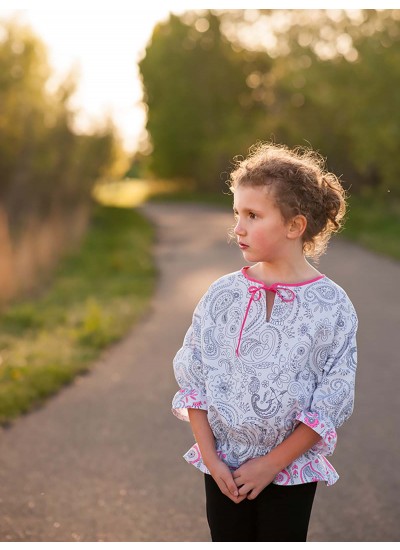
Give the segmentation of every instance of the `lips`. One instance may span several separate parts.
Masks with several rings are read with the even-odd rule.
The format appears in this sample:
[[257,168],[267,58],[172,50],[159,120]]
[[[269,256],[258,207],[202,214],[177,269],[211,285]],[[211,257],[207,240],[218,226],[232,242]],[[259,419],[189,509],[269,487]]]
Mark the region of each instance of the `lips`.
[[246,244],[239,241],[238,244],[239,248],[243,250],[248,248],[248,244],[247,246]]

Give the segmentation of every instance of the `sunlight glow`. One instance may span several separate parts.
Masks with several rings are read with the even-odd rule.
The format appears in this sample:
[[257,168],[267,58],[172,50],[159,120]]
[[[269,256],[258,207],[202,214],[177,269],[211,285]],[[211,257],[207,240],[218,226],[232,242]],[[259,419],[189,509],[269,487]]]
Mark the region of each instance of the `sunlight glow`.
[[[131,179],[127,178],[117,182],[98,183],[93,190],[93,198],[101,204],[109,206],[115,206],[125,208],[129,208],[136,207],[141,205],[153,196],[160,195],[166,196],[182,189],[182,185],[175,181],[165,180],[160,179],[154,180],[147,178],[146,180],[138,179]],[[186,185],[186,189],[189,187]]]
[[71,72],[77,76],[78,83],[77,90],[72,99],[71,106],[77,112],[76,121],[76,130],[85,132],[101,126],[107,116],[113,119],[127,150],[134,151],[137,147],[143,131],[146,116],[141,104],[142,91],[137,64],[145,49],[156,23],[167,18],[169,12],[182,13],[185,9],[182,2],[169,2],[165,7],[161,4],[150,9],[107,7],[86,7],[83,2],[81,7],[64,7],[58,3],[48,7],[25,9],[0,9],[0,19],[13,18],[32,27],[47,46],[54,76],[49,83],[49,88],[54,88]]

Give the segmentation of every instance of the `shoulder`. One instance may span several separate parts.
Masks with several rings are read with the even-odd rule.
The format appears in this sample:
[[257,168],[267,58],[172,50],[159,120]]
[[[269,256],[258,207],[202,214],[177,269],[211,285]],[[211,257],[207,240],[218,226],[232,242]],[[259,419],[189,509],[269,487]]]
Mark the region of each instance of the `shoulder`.
[[338,284],[327,276],[319,281],[321,290],[325,295],[329,295],[336,306],[333,310],[335,312],[338,319],[346,318],[351,319],[353,325],[357,326],[358,322],[356,310],[350,298],[344,289]]
[[331,279],[329,277],[325,276],[319,281],[321,285],[325,285],[327,288],[331,288],[333,292],[335,292],[337,299],[343,302],[350,304],[354,307],[352,303],[350,298],[346,292],[341,286]]
[[208,306],[220,297],[223,299],[223,297],[232,293],[234,294],[235,290],[239,288],[244,284],[245,284],[245,280],[241,272],[242,271],[236,271],[224,275],[215,280],[213,283],[211,283],[207,290],[204,294],[201,300],[202,305],[207,309]]
[[214,292],[226,288],[226,289],[233,288],[238,285],[243,277],[241,270],[229,273],[222,276],[213,282],[210,286],[208,290],[210,292]]

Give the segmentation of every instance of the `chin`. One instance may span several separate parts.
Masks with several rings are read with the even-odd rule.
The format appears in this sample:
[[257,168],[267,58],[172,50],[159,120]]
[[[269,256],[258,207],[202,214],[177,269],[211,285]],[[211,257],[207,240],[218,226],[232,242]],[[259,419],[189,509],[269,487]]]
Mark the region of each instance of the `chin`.
[[269,257],[263,256],[259,256],[254,254],[248,253],[249,254],[243,253],[243,257],[247,262],[254,263],[260,263],[273,261]]
[[244,260],[251,263],[256,263],[262,260],[260,260],[260,259],[251,254],[246,254],[246,252],[244,252],[243,255]]

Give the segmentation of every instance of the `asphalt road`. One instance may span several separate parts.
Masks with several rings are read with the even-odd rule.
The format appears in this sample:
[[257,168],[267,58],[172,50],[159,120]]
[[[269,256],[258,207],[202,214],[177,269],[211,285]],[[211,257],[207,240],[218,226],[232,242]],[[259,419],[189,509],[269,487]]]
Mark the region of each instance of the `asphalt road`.
[[[39,409],[15,421],[11,427],[0,431],[0,541],[123,541],[146,542],[210,541],[205,518],[202,475],[180,457],[192,443],[191,426],[176,419],[170,412],[171,399],[177,388],[172,371],[171,362],[189,324],[194,306],[209,284],[221,275],[244,266],[240,250],[227,242],[226,233],[232,222],[231,214],[217,208],[194,206],[153,204],[145,206],[145,211],[158,227],[158,239],[155,252],[159,270],[158,287],[148,313],[126,338],[106,351],[87,376],[80,377]],[[339,430],[339,442],[331,461],[341,476],[337,484],[331,487],[319,486],[309,529],[309,541],[400,541],[400,523],[399,412],[399,365],[397,349],[400,323],[400,264],[336,238],[318,268],[344,287],[355,305],[359,316],[359,362],[354,416]]]

